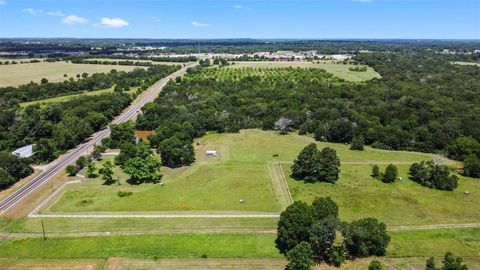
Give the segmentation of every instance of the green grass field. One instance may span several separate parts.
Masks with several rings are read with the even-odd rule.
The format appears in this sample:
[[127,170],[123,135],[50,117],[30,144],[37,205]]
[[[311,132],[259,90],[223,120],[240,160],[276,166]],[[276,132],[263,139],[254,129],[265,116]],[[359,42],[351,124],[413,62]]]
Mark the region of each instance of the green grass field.
[[[68,237],[48,238],[45,242],[42,237],[32,238],[23,238],[12,240],[8,240],[0,244],[0,253],[2,258],[44,258],[48,259],[125,257],[130,258],[199,258],[203,255],[212,258],[272,258],[281,257],[274,245],[275,235],[241,234],[223,234],[169,234],[122,236],[74,237]],[[387,251],[387,257],[415,257],[442,256],[449,250],[460,256],[478,256],[480,249],[480,229],[457,229],[455,230],[440,230],[418,231],[396,232],[390,233],[392,239]]]
[[[310,202],[317,196],[331,196],[340,206],[341,217],[347,221],[373,215],[391,226],[478,222],[480,198],[473,193],[480,188],[480,182],[470,178],[460,177],[459,187],[453,192],[428,189],[409,180],[407,173],[410,163],[431,159],[434,155],[414,152],[378,150],[367,147],[365,151],[351,151],[348,145],[318,142],[320,149],[327,146],[336,149],[342,162],[340,180],[334,185],[325,183],[307,184],[289,179],[290,165],[298,153],[307,143],[314,142],[312,138],[292,134],[281,136],[275,133],[257,130],[246,130],[236,134],[210,134],[198,140],[200,146],[196,145],[197,160],[192,166],[176,169],[163,168],[165,186],[150,184],[132,186],[126,183],[127,176],[122,173],[120,168],[115,168],[115,176],[120,179],[121,185],[103,186],[101,179],[91,179],[77,185],[72,185],[56,200],[41,213],[153,212],[211,213],[220,211],[225,213],[242,212],[280,212],[281,208],[266,170],[266,164],[281,163],[294,200]],[[400,175],[403,179],[393,184],[385,184],[370,177],[372,164],[379,164],[382,169],[389,163],[398,164]],[[214,158],[205,157],[205,149],[217,149],[219,155]],[[134,195],[127,197],[118,197],[117,191],[131,191]],[[246,200],[244,204],[238,203],[241,198]],[[107,156],[102,162],[113,159]],[[468,190],[470,195],[463,194]],[[456,164],[446,160],[450,164]]]
[[[409,165],[398,165],[399,175],[403,179],[391,184],[386,184],[370,176],[372,166],[368,164],[362,165],[342,165],[340,178],[335,185],[324,183],[306,184],[301,181],[296,181],[290,178],[290,164],[284,164],[283,167],[293,198],[299,200],[310,202],[317,196],[329,196],[339,204],[341,218],[349,221],[369,216],[376,217],[391,226],[404,225],[443,224],[478,222],[480,214],[480,196],[465,195],[463,191],[478,192],[480,188],[480,181],[463,177],[460,177],[459,187],[453,192],[435,190],[424,187],[408,179],[408,173]],[[385,169],[386,165],[380,165],[381,171]]]
[[[65,102],[77,97],[84,96],[89,96],[100,95],[106,93],[112,93],[115,87],[111,87],[111,88],[94,91],[86,92],[84,92],[80,94],[67,95],[51,98],[45,99],[26,102],[20,103],[20,107],[24,108],[25,107],[32,105],[39,104],[45,104],[54,103]],[[124,93],[135,93],[138,88],[139,87],[134,87],[129,91]]]
[[350,71],[349,68],[355,66],[350,64],[338,64],[331,61],[317,61],[311,62],[301,61],[303,62],[283,61],[239,61],[234,64],[227,67],[230,68],[253,67],[274,68],[291,67],[314,68],[320,68],[324,69],[328,72],[340,78],[344,79],[348,81],[355,81],[355,82],[368,80],[382,77],[372,68],[367,66],[367,71],[361,72]]
[[[81,74],[85,72],[89,74],[104,72],[108,72],[113,69],[117,69],[119,71],[131,71],[136,68],[141,68],[143,67],[127,66],[99,65],[81,64],[75,64],[63,62],[54,62],[50,63],[44,62],[34,63],[10,65],[0,65],[0,87],[11,86],[16,86],[32,82],[40,82],[41,78],[46,78],[51,82],[59,82],[67,80],[71,77],[76,78],[76,74]],[[63,76],[67,73],[67,77]]]
[[452,62],[452,64],[463,65],[473,65],[480,66],[480,63],[476,62],[469,62],[455,61],[457,62]]

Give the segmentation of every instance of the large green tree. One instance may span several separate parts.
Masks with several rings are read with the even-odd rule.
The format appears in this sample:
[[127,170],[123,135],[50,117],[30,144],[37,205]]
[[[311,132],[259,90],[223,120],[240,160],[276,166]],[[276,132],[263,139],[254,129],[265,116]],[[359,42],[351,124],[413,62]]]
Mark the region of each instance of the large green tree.
[[128,160],[124,167],[124,172],[130,176],[129,183],[133,184],[152,183],[158,183],[162,180],[162,175],[160,171],[161,164],[157,157],[150,156],[146,158],[135,157]]
[[299,180],[303,180],[306,182],[325,182],[334,183],[338,180],[340,169],[340,161],[335,150],[327,147],[322,149],[321,151],[318,151],[316,144],[308,144],[300,153],[292,166],[292,178]]
[[379,256],[385,255],[386,249],[390,241],[390,236],[388,236],[386,229],[386,225],[374,218],[364,218],[351,223],[343,230],[344,243],[345,247],[351,256],[356,257]]
[[195,155],[193,147],[190,142],[186,141],[182,141],[178,138],[174,136],[165,140],[161,142],[157,150],[161,156],[162,165],[169,167],[174,168],[180,167],[185,165],[189,165],[195,161]]
[[300,201],[296,201],[285,209],[281,214],[277,226],[277,237],[275,241],[277,247],[282,254],[285,254],[294,247],[303,241],[309,241],[310,228],[313,223],[313,219],[311,209],[311,207],[305,203]]
[[302,241],[287,253],[286,255],[288,262],[285,268],[287,270],[310,270],[316,264],[313,260],[313,253],[309,243],[304,241]]

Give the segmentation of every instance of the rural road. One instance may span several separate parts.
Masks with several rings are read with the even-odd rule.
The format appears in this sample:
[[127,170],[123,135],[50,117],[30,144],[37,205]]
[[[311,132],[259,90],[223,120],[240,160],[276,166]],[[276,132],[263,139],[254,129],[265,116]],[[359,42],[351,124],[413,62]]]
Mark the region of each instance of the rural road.
[[[20,201],[25,198],[39,187],[43,185],[53,178],[57,174],[66,169],[66,166],[76,161],[79,157],[83,155],[92,147],[101,142],[102,139],[107,137],[111,134],[109,128],[94,133],[89,140],[73,149],[66,154],[51,162],[43,172],[26,183],[0,202],[0,215],[11,208]],[[136,100],[111,122],[111,124],[117,124],[129,121],[135,118],[145,104],[154,100],[169,80],[185,74],[188,67],[192,67],[198,63],[190,63],[177,71],[160,80],[150,88],[143,94],[139,96]]]

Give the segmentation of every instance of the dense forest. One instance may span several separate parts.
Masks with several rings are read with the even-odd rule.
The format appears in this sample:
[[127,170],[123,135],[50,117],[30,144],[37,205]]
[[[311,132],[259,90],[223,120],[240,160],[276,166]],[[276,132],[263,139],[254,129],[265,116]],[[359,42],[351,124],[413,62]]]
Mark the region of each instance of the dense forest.
[[182,80],[170,83],[155,102],[144,107],[144,115],[138,118],[137,129],[153,129],[162,130],[162,134],[176,135],[187,139],[202,135],[205,131],[234,132],[242,128],[276,129],[281,131],[298,129],[301,134],[313,133],[316,139],[344,143],[349,143],[355,135],[362,136],[367,144],[378,148],[398,150],[414,150],[426,152],[441,152],[457,159],[463,159],[469,154],[480,155],[480,148],[469,146],[478,144],[480,135],[480,67],[452,65],[446,57],[436,54],[419,54],[371,53],[359,55],[356,60],[362,64],[373,66],[383,77],[362,83],[351,83],[340,80],[319,69],[284,68],[280,69],[246,69],[235,71],[222,67],[195,68]]

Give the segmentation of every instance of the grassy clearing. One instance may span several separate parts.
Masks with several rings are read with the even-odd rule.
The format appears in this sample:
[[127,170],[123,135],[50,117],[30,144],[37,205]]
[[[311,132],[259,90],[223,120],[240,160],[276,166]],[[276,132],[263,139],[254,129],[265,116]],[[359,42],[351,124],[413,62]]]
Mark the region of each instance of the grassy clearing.
[[[143,67],[127,66],[97,65],[83,64],[75,64],[63,62],[54,62],[50,63],[44,62],[34,63],[10,65],[0,65],[0,87],[11,86],[16,86],[32,82],[39,82],[42,78],[46,78],[51,82],[59,82],[67,80],[71,77],[76,78],[76,74],[81,74],[85,72],[89,74],[104,72],[108,72],[113,69],[120,71],[131,71],[136,68],[141,68]],[[63,76],[67,73],[67,77]]]
[[458,61],[456,62],[452,62],[452,64],[463,65],[473,65],[480,66],[480,63],[474,62],[466,62]]
[[296,62],[288,61],[239,61],[232,65],[228,66],[228,68],[254,67],[271,68],[293,67],[310,68],[320,68],[324,69],[328,72],[340,78],[350,81],[364,81],[372,79],[382,77],[372,67],[368,67],[366,72],[360,72],[350,71],[349,68],[356,66],[349,64],[337,64],[332,61]]
[[[114,87],[111,87],[111,88],[94,91],[86,92],[84,92],[80,94],[67,95],[51,98],[45,99],[26,102],[20,103],[20,107],[24,108],[25,107],[32,105],[39,104],[44,104],[55,103],[66,102],[74,98],[82,96],[90,96],[99,95],[107,93],[113,93]],[[130,91],[124,93],[135,93],[138,88],[139,87],[132,87]]]
[[[294,200],[299,200],[310,202],[317,196],[330,196],[336,201],[340,208],[340,217],[345,220],[353,220],[370,216],[376,217],[391,226],[407,225],[437,224],[478,222],[480,214],[480,197],[463,194],[467,190],[473,192],[480,190],[480,181],[464,177],[460,177],[459,187],[453,192],[435,190],[426,188],[408,179],[408,173],[409,165],[398,165],[399,175],[404,179],[392,184],[385,184],[370,177],[372,165],[341,165],[340,178],[335,185],[324,183],[306,184],[300,181],[296,181],[290,178],[290,164],[283,164],[283,168]],[[385,169],[386,165],[380,165],[381,170]]]
[[459,256],[480,256],[480,228],[474,229],[452,229],[436,230],[414,231],[410,231],[390,233],[392,239],[387,251],[388,257],[403,257],[426,256],[443,256],[445,252],[450,251]]
[[[49,238],[45,241],[41,238],[25,238],[6,241],[0,245],[0,255],[5,258],[45,258],[49,259],[78,258],[101,258],[116,257],[139,258],[199,258],[205,255],[210,258],[276,258],[281,257],[274,245],[275,235],[223,234],[165,234],[159,235],[77,237],[65,238],[67,237]],[[420,231],[394,232],[390,233],[392,240],[387,250],[387,257],[414,257],[443,256],[448,249],[460,256],[478,256],[480,249],[480,229],[456,229],[454,230],[442,230]]]
[[[433,158],[430,154],[399,151],[389,151],[374,149],[367,146],[365,151],[350,151],[348,145],[325,143],[318,143],[320,149],[327,146],[335,149],[343,162],[340,180],[334,185],[323,183],[310,184],[294,181],[288,177],[290,164],[302,148],[314,139],[294,134],[282,136],[275,133],[257,130],[247,130],[237,134],[209,134],[199,140],[200,146],[196,146],[197,160],[192,166],[178,169],[163,169],[165,186],[148,184],[135,187],[125,183],[126,177],[119,168],[115,168],[115,176],[121,179],[122,185],[103,186],[100,179],[88,180],[81,184],[70,186],[62,196],[43,212],[72,212],[76,213],[121,212],[131,211],[142,212],[201,212],[205,213],[218,211],[227,212],[279,212],[281,208],[279,201],[274,195],[265,165],[274,162],[281,163],[293,196],[294,200],[310,201],[317,196],[331,196],[340,205],[342,218],[346,220],[352,220],[367,216],[377,217],[391,226],[478,222],[480,197],[473,194],[467,196],[462,193],[468,189],[471,193],[480,188],[480,182],[461,176],[459,188],[453,192],[433,190],[421,186],[409,180],[407,173],[410,163]],[[374,163],[381,164],[382,169],[389,163],[397,164],[403,180],[391,185],[385,184],[370,177],[371,167]],[[217,149],[219,156],[211,159],[205,156],[205,149]],[[133,195],[126,197],[118,197],[117,191],[131,191]],[[239,204],[239,198],[245,198],[246,204]],[[107,156],[102,162],[113,159]]]
[[0,245],[0,253],[2,257],[41,258],[99,258],[118,257],[141,258],[199,258],[203,255],[214,258],[262,258],[281,257],[275,247],[272,236],[223,234],[176,234],[174,235],[150,235],[128,236],[96,237],[62,238],[51,238],[44,242],[42,238],[32,238],[13,240]]

